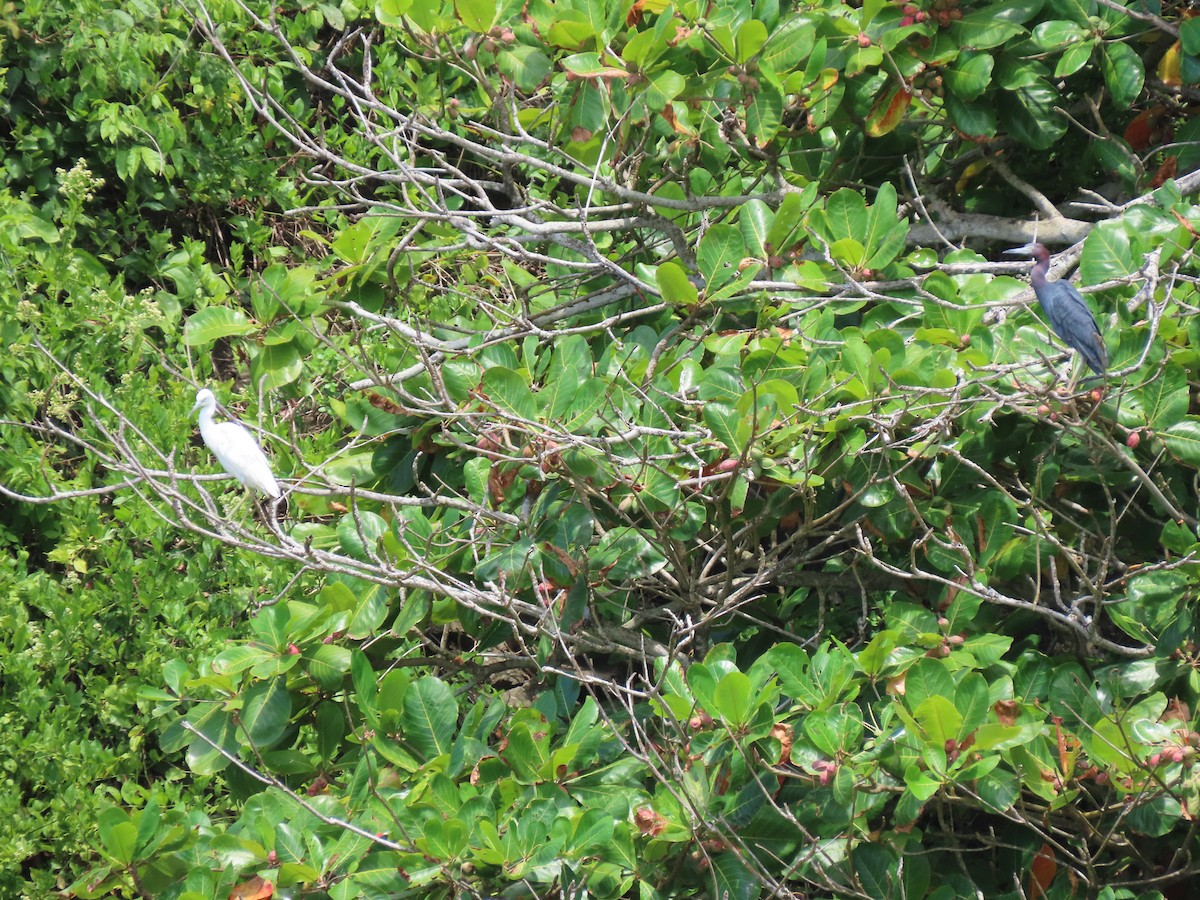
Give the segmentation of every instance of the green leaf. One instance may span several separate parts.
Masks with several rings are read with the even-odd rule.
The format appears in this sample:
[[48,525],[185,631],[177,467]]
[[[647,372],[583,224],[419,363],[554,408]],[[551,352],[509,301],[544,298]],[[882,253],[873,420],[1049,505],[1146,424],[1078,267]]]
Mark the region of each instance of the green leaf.
[[1011,523],[1016,519],[1017,511],[1015,503],[1004,493],[997,491],[989,491],[982,499],[977,513],[980,536],[978,560],[981,565],[987,565],[1011,535]]
[[846,238],[859,238],[867,228],[869,218],[865,201],[860,193],[848,188],[841,188],[827,199],[823,217],[825,236],[831,243]]
[[956,46],[978,50],[986,50],[1004,43],[1025,30],[1019,23],[1007,20],[1002,14],[1005,4],[1001,3],[968,12],[959,20],[951,24],[949,33]]
[[251,366],[251,380],[264,391],[272,391],[292,383],[299,379],[303,371],[303,360],[296,346],[291,343],[263,347],[259,354],[254,357]]
[[749,254],[758,257],[764,257],[766,253],[765,244],[772,221],[773,216],[770,208],[765,202],[757,199],[751,199],[743,206],[739,216],[738,222],[743,239],[743,244]]
[[373,730],[378,729],[379,723],[377,715],[375,674],[368,657],[359,650],[353,650],[351,656],[351,674],[354,687],[354,698],[359,711],[363,714],[364,719]]
[[962,102],[974,101],[981,95],[990,83],[994,62],[992,54],[964,51],[954,64],[946,69],[944,76],[946,87]]
[[548,422],[562,422],[575,402],[577,395],[583,384],[585,377],[581,369],[571,366],[559,368],[549,374],[537,400],[543,405]]
[[1169,452],[1179,459],[1191,466],[1200,467],[1200,419],[1194,416],[1189,417],[1172,425],[1160,435]]
[[712,872],[715,883],[715,896],[727,900],[752,900],[759,895],[761,889],[758,878],[752,873],[736,852],[728,851],[712,857]]
[[889,265],[904,249],[907,232],[906,220],[897,216],[897,196],[894,186],[888,181],[880,186],[868,215],[868,228],[864,241],[866,255],[865,266],[870,269],[877,270]]
[[527,381],[517,372],[505,366],[492,366],[484,371],[481,383],[481,390],[498,407],[511,413],[524,420],[536,420],[538,405]]
[[315,725],[318,754],[323,761],[330,761],[340,752],[342,742],[347,728],[345,712],[340,704],[325,700],[317,707]]
[[617,77],[627,77],[629,73],[620,68],[603,64],[598,53],[594,52],[584,52],[571,55],[565,59],[559,61],[559,65],[571,73],[586,78]]
[[1067,121],[1055,108],[1063,102],[1057,91],[1044,82],[1033,86],[1021,88],[1006,95],[1000,106],[1001,121],[1017,140],[1034,149],[1048,149],[1066,133]]
[[197,775],[212,775],[224,770],[229,764],[229,757],[236,756],[237,744],[237,735],[233,716],[231,712],[219,706],[210,706],[202,709],[196,719],[189,718],[199,734],[194,735],[188,747],[186,756],[189,766]]
[[768,38],[768,32],[765,24],[755,19],[744,21],[738,29],[736,35],[737,63],[743,64],[753,57],[763,48]]
[[496,56],[497,68],[515,82],[518,88],[527,92],[534,92],[550,74],[552,67],[549,57],[536,47],[520,44],[504,48]]
[[1062,54],[1055,66],[1054,77],[1059,78],[1067,77],[1075,73],[1088,63],[1098,43],[1092,39],[1070,45]]
[[241,719],[253,747],[259,750],[269,749],[281,738],[288,726],[291,713],[291,701],[284,676],[253,684],[244,695]]
[[[582,20],[563,18],[553,22],[548,33],[548,42],[555,47],[568,50],[580,50],[591,40],[595,37],[595,31],[591,23]],[[624,59],[640,66],[644,63],[640,53],[636,52],[631,56],[627,45],[623,54]],[[653,32],[643,32],[643,34],[653,38]]]
[[965,102],[952,92],[945,96],[946,108],[956,129],[968,138],[979,139],[994,137],[997,131],[997,120],[994,105],[983,103],[971,103]]
[[865,841],[856,845],[853,851],[853,862],[855,874],[862,891],[868,896],[881,898],[897,896],[896,888],[899,883],[899,859],[888,847]]
[[1182,48],[1189,56],[1200,57],[1200,18],[1190,17],[1182,20],[1179,25]]
[[704,404],[702,415],[704,423],[712,432],[714,438],[722,443],[732,454],[740,456],[744,449],[744,442],[749,432],[742,436],[742,419],[733,405],[716,401],[710,401]]
[[156,837],[161,841],[160,828],[162,821],[162,816],[159,802],[156,796],[152,795],[147,799],[146,804],[137,816],[137,833],[136,850],[139,856],[144,856],[155,841]]
[[777,87],[769,81],[764,79],[759,82],[757,89],[749,93],[749,102],[746,108],[746,130],[748,138],[755,147],[764,147],[774,139],[780,127],[784,105],[784,97]]
[[1083,40],[1088,34],[1087,30],[1077,23],[1066,20],[1052,20],[1039,23],[1033,30],[1032,35],[1034,42],[1043,49],[1054,49],[1062,45]]
[[1091,230],[1085,239],[1083,253],[1080,263],[1080,279],[1087,285],[1121,278],[1136,273],[1139,267],[1134,257],[1128,232],[1118,220],[1099,223]]
[[971,672],[963,676],[957,686],[953,699],[956,708],[962,716],[963,720],[956,738],[961,742],[985,722],[991,705],[987,681],[977,672]]
[[701,238],[697,254],[697,263],[699,270],[705,281],[705,293],[713,293],[721,286],[737,277],[739,264],[745,255],[745,249],[740,232],[734,225],[718,224],[710,227]]
[[1112,95],[1113,103],[1120,108],[1128,108],[1140,94],[1144,85],[1145,71],[1141,59],[1128,44],[1117,42],[1104,44],[1101,60],[1101,66],[1107,87]]
[[698,290],[691,282],[682,266],[673,260],[669,260],[659,265],[655,271],[655,278],[661,296],[666,303],[686,307],[693,307],[698,301]]
[[108,810],[101,820],[99,831],[101,840],[111,859],[123,867],[131,865],[136,858],[136,848],[138,829],[121,810]]
[[786,250],[795,239],[804,211],[810,208],[817,195],[817,187],[815,183],[807,185],[801,192],[791,191],[786,194],[775,213],[764,241],[764,248],[776,253]]
[[905,674],[905,697],[909,707],[914,709],[930,697],[937,696],[951,698],[955,697],[955,685],[945,660],[922,656]]
[[225,337],[250,335],[257,332],[258,327],[248,321],[244,313],[234,308],[213,306],[200,311],[189,317],[184,328],[184,343],[188,346],[205,346]]
[[497,7],[494,0],[455,0],[455,9],[460,19],[466,27],[479,34],[483,34],[489,31],[495,22],[497,14]]
[[795,16],[789,18],[770,36],[759,60],[760,64],[782,77],[807,58],[813,50],[817,31],[811,20],[803,16]]
[[1186,371],[1176,363],[1169,361],[1157,377],[1149,380],[1137,391],[1148,425],[1156,431],[1164,431],[1183,420],[1189,406],[1189,396]]
[[373,583],[366,583],[359,586],[357,593],[357,602],[346,625],[346,635],[352,639],[361,640],[373,636],[382,625],[388,614],[389,589],[384,585]]
[[750,700],[752,687],[749,677],[740,672],[730,672],[719,681],[714,692],[714,710],[726,724],[735,729],[743,727],[750,719],[753,707]]
[[531,558],[537,555],[532,539],[528,537],[523,537],[512,544],[499,547],[479,562],[475,572],[477,577],[486,581],[496,581],[502,574],[511,577],[523,572],[529,565]]
[[366,511],[360,511],[356,513],[348,513],[341,518],[337,527],[337,535],[343,552],[361,561],[368,561],[377,557],[379,540],[388,530],[387,522],[377,513]]
[[858,665],[866,675],[872,678],[882,674],[899,642],[899,634],[896,630],[887,629],[876,633],[866,647],[858,653],[857,661]]
[[978,780],[975,787],[983,807],[997,813],[1002,813],[1013,807],[1021,792],[1020,780],[1014,773],[1001,769],[997,769]]
[[458,706],[453,694],[446,684],[434,676],[425,676],[413,683],[406,694],[401,719],[406,739],[426,761],[449,752],[457,726]]
[[924,731],[929,737],[931,745],[940,750],[949,740],[957,740],[963,724],[963,718],[954,705],[952,701],[941,695],[927,697],[914,710],[913,715]]
[[403,18],[412,4],[412,0],[377,0],[375,7],[375,14],[378,21],[385,26],[397,27],[403,24]]
[[652,575],[666,566],[667,562],[660,550],[652,544],[635,528],[617,528],[605,534],[588,556],[593,568],[598,567],[610,581],[619,583]]

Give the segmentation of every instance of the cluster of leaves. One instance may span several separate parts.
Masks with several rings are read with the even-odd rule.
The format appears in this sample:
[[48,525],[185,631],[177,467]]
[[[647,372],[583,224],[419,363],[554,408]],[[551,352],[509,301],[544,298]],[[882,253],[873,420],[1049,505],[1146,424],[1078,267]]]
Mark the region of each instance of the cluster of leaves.
[[[52,214],[4,191],[0,197],[0,256],[12,278],[0,291],[0,325],[6,350],[0,381],[3,438],[0,442],[0,639],[3,799],[0,803],[0,894],[43,896],[70,883],[91,851],[101,811],[112,806],[156,802],[223,809],[226,803],[205,779],[187,777],[182,760],[162,754],[141,689],[161,683],[159,673],[185,647],[212,653],[230,636],[229,619],[254,599],[255,583],[272,584],[272,577],[251,557],[230,557],[221,546],[181,542],[178,532],[133,496],[114,496],[103,487],[109,476],[100,460],[51,435],[78,423],[81,411],[77,380],[98,387],[161,435],[177,435],[175,421],[147,388],[146,374],[158,360],[154,342],[178,328],[179,316],[149,293],[126,294],[122,280],[109,274],[79,236],[96,224],[87,214],[99,185],[81,164],[59,174]],[[21,498],[41,496],[55,482],[73,495],[54,505],[27,503]],[[70,377],[39,349],[39,343],[70,363]]]
[[266,253],[272,232],[262,210],[296,202],[288,181],[277,177],[281,161],[270,157],[265,136],[245,114],[236,81],[225,66],[188,38],[193,25],[180,7],[140,1],[119,4],[90,0],[69,6],[50,2],[23,3],[8,18],[0,47],[0,148],[3,152],[0,182],[15,193],[38,197],[40,208],[52,216],[59,205],[57,171],[82,159],[101,180],[102,227],[79,234],[80,245],[140,283],[162,279],[160,261],[186,238],[208,241],[213,255],[239,270],[250,254]]
[[[70,888],[77,896],[452,896],[459,892],[755,898],[766,889],[867,897],[1093,893],[1118,898],[1194,875],[1198,720],[1195,487],[1200,437],[1187,374],[1197,369],[1193,187],[1169,182],[1094,228],[1082,246],[1081,281],[1102,288],[1114,385],[1091,394],[1057,390],[1045,328],[1012,307],[1025,284],[975,250],[915,251],[906,215],[960,198],[942,233],[964,234],[1023,190],[1063,167],[1062,192],[1112,169],[1139,188],[1146,163],[1121,141],[1095,142],[1072,120],[1102,85],[1095,127],[1119,132],[1159,52],[1132,41],[1153,27],[1111,8],[1054,3],[696,3],[383,2],[372,9],[318,4],[287,12],[214,3],[191,8],[227,79],[228,124],[203,123],[225,139],[247,127],[231,98],[243,94],[261,119],[321,165],[307,176],[341,193],[305,239],[318,256],[291,267],[249,240],[219,275],[198,243],[170,253],[154,275],[175,286],[135,305],[74,235],[90,199],[76,188],[59,219],[14,202],[7,246],[27,295],[71,298],[66,320],[14,303],[30,327],[1,387],[17,421],[1,482],[12,493],[63,497],[95,485],[119,498],[80,532],[99,542],[100,527],[145,530],[162,604],[182,595],[168,575],[175,549],[147,517],[266,558],[242,584],[287,579],[296,564],[324,575],[309,596],[277,598],[250,618],[247,640],[164,665],[164,685],[137,693],[160,728],[158,751],[226,792],[204,805],[155,766],[99,819],[98,864]],[[133,374],[160,379],[197,351],[201,376],[243,367],[256,394],[308,425],[275,460],[297,489],[283,523],[230,516],[171,453],[189,398],[174,387],[153,403]],[[78,540],[62,537],[48,562],[76,565]],[[1191,26],[1172,51],[1190,79]],[[21,517],[66,517],[65,507],[19,506]],[[231,195],[259,172],[234,160]],[[133,185],[146,155],[112,165]],[[158,358],[144,332],[157,325],[170,344]],[[104,547],[103,566],[133,566],[118,550]],[[22,568],[11,580],[26,592],[39,582]],[[19,519],[10,543],[36,529]]]

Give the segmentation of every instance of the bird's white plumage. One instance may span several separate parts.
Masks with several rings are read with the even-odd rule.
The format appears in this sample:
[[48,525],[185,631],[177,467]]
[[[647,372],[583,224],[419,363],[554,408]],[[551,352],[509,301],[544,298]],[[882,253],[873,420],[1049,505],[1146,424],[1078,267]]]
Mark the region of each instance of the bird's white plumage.
[[244,486],[273,498],[281,497],[281,491],[264,452],[248,429],[236,421],[217,423],[212,420],[216,405],[216,398],[211,390],[204,388],[199,391],[192,412],[200,409],[199,428],[203,441],[217,459],[224,470]]

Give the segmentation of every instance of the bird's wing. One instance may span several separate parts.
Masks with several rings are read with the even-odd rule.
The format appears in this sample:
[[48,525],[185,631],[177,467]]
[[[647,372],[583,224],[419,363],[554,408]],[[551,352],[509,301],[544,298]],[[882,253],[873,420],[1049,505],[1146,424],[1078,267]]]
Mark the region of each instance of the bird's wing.
[[1089,366],[1100,375],[1107,367],[1107,351],[1096,320],[1082,295],[1066,285],[1061,285],[1055,294],[1054,301],[1046,311],[1052,328],[1064,342],[1081,353]]
[[245,427],[237,423],[227,422],[214,425],[212,430],[210,448],[224,469],[242,484],[272,496],[278,496],[279,490],[266,455],[253,436]]
[[1063,291],[1058,294],[1057,301],[1047,312],[1052,328],[1066,342],[1077,349],[1079,339],[1091,340],[1093,335],[1099,335],[1099,328],[1093,314],[1081,296],[1073,291]]

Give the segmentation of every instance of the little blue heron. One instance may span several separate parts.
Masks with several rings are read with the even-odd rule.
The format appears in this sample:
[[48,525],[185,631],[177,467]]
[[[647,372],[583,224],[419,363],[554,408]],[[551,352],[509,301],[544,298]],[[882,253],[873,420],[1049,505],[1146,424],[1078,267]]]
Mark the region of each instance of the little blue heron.
[[213,417],[217,400],[211,390],[204,388],[198,392],[192,413],[199,409],[199,428],[204,442],[217,459],[224,470],[242,485],[273,498],[280,498],[281,491],[271,469],[266,455],[248,429],[235,420],[214,424]]
[[1035,260],[1030,278],[1035,294],[1055,333],[1069,346],[1079,351],[1087,365],[1098,375],[1104,375],[1108,362],[1107,350],[1095,318],[1078,290],[1067,281],[1048,282],[1046,277],[1049,267],[1049,250],[1041,243],[1031,243],[1022,247],[1004,251],[1009,254],[1029,255]]

